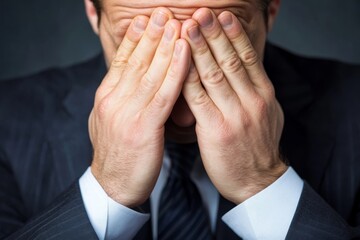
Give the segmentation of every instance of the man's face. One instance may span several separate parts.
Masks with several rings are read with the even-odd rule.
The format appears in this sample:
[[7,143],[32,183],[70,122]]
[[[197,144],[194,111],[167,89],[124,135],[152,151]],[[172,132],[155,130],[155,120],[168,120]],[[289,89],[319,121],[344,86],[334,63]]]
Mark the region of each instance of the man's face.
[[[263,12],[259,5],[258,0],[155,0],[151,1],[145,0],[102,0],[103,9],[99,29],[99,36],[104,52],[107,65],[111,62],[133,18],[138,15],[145,15],[150,17],[151,14],[156,7],[166,7],[171,10],[175,18],[182,22],[190,18],[196,10],[202,7],[206,7],[211,9],[218,15],[225,10],[233,12],[242,24],[259,56],[263,56],[266,37],[266,27]],[[186,142],[192,141],[196,139],[195,130],[194,132],[195,119],[184,99],[181,96],[175,105],[166,127],[167,135],[177,141]]]

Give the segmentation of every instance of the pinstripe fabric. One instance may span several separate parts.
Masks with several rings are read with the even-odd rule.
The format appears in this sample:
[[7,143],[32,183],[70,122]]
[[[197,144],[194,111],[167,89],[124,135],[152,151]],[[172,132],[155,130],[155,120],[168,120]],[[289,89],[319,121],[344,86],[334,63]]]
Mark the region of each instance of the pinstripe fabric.
[[[92,157],[92,148],[88,137],[87,118],[92,107],[95,91],[105,73],[105,66],[102,55],[90,61],[70,68],[51,70],[23,78],[0,82],[0,238],[15,232],[15,237],[22,233],[25,239],[48,239],[52,237],[60,239],[92,239],[93,231],[89,223],[76,186],[72,185],[89,165]],[[355,233],[349,226],[360,226],[360,71],[359,67],[335,62],[298,57],[271,45],[267,45],[264,63],[268,74],[275,87],[277,98],[284,110],[285,124],[281,142],[281,151],[294,168],[308,183],[304,189],[296,214],[288,234],[288,239],[309,239],[314,236],[318,239],[328,239],[332,232],[335,240]],[[216,232],[216,239],[239,239],[219,218],[234,205],[221,198],[219,208]],[[152,239],[150,222],[137,234],[136,239]],[[320,199],[317,193],[330,205],[328,206]]]
[[212,237],[208,215],[204,207],[200,194],[195,185],[190,178],[190,173],[194,163],[195,159],[199,154],[197,143],[189,144],[178,144],[168,141],[165,145],[167,151],[168,151],[172,164],[168,179],[161,196],[159,205],[158,236],[159,240],[193,239],[200,240],[211,239]]
[[[83,207],[81,197],[75,188],[62,195],[83,173],[89,165],[92,157],[92,150],[87,131],[87,118],[91,108],[95,91],[104,73],[104,67],[102,56],[83,64],[60,70],[51,70],[25,78],[2,82],[0,88],[0,94],[5,97],[0,100],[0,226],[0,239],[21,228],[22,233],[27,232],[22,239],[48,239],[52,236],[58,239],[70,239],[72,234],[80,239],[87,238],[94,233]],[[43,211],[42,217],[34,222],[28,221],[38,214]],[[56,207],[48,208],[58,196],[60,199]],[[68,107],[76,102],[76,109]],[[99,66],[103,70],[99,72]]]
[[84,239],[93,240],[98,239],[87,217],[82,200],[78,183],[76,183],[64,194],[57,200],[43,213],[29,222],[27,226],[8,238],[9,239],[34,239],[38,240],[42,239],[51,240],[60,240],[64,239],[71,240]]
[[299,205],[289,232],[286,239],[302,240],[303,239],[312,240],[325,239],[329,240],[346,239],[351,239],[360,238],[359,232],[356,233],[357,230],[347,225],[347,224],[341,216],[331,210],[330,206],[313,191],[309,185],[305,183],[303,192],[300,200]]

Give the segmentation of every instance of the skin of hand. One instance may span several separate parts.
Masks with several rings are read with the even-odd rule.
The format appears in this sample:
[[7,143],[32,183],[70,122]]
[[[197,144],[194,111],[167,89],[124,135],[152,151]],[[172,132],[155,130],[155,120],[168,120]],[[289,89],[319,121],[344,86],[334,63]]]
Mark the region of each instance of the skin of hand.
[[196,11],[191,19],[183,22],[181,37],[187,40],[191,47],[193,63],[183,89],[183,94],[187,103],[196,119],[196,134],[204,166],[211,180],[222,195],[229,200],[238,204],[264,189],[276,180],[286,171],[287,167],[281,159],[279,152],[279,143],[283,127],[284,118],[282,110],[275,97],[274,88],[266,74],[261,60],[258,56],[241,24],[231,12],[225,11],[217,17],[211,9],[203,8]]
[[140,205],[149,197],[159,175],[163,159],[165,124],[170,115],[175,103],[179,96],[185,79],[189,69],[191,55],[189,46],[185,40],[179,38],[181,30],[181,25],[179,21],[174,19],[172,14],[167,8],[159,8],[154,11],[149,19],[145,16],[138,16],[134,18],[122,41],[106,75],[96,93],[94,106],[89,118],[89,132],[94,151],[93,161],[91,167],[92,173],[105,191],[111,198],[125,206],[132,207]]
[[[191,18],[196,10],[200,8],[205,7],[212,9],[217,16],[225,11],[230,11],[237,17],[246,31],[259,57],[263,57],[267,33],[271,28],[278,11],[280,0],[272,0],[267,12],[267,19],[264,18],[264,11],[260,5],[261,1],[257,0],[194,0],[190,1],[158,0],[151,1],[145,0],[101,0],[102,7],[100,13],[97,12],[91,0],[84,0],[89,21],[94,31],[99,37],[107,66],[110,67],[112,61],[119,47],[132,20],[137,16],[142,15],[150,17],[156,7],[165,6],[173,13],[173,17],[181,22],[181,23]],[[188,106],[182,95],[180,95],[165,126],[166,137],[178,142],[191,142],[196,141],[195,122],[195,118]]]
[[[132,207],[140,204],[148,198],[158,177],[163,158],[164,130],[172,140],[180,142],[190,142],[198,139],[204,166],[213,183],[223,196],[234,203],[240,203],[268,186],[286,171],[287,167],[280,159],[278,149],[279,140],[283,125],[283,117],[281,109],[275,98],[274,90],[261,64],[266,36],[266,29],[270,29],[278,8],[277,3],[270,10],[266,27],[262,12],[256,6],[255,2],[237,0],[211,1],[195,0],[191,2],[176,3],[171,0],[160,0],[170,8],[155,9],[157,3],[139,0],[132,2],[121,0],[104,0],[100,22],[90,0],[85,0],[89,20],[94,30],[100,37],[109,71],[97,92],[94,107],[89,120],[89,129],[94,151],[94,158],[91,168],[94,175],[109,196],[123,205]],[[159,44],[164,31],[163,27],[153,28],[151,19],[158,10],[165,13],[171,21],[175,31],[174,38],[166,44]],[[176,41],[182,50],[178,57],[173,56]],[[213,18],[213,24],[205,26],[204,21],[210,14]],[[199,37],[192,40],[190,32],[196,33],[195,26],[200,32]],[[167,52],[161,57],[154,57],[155,52]],[[191,56],[194,63],[189,71]],[[229,26],[229,13],[233,22]],[[212,9],[200,8],[211,5]],[[143,26],[148,26],[144,34]],[[280,1],[273,0],[272,4]]]

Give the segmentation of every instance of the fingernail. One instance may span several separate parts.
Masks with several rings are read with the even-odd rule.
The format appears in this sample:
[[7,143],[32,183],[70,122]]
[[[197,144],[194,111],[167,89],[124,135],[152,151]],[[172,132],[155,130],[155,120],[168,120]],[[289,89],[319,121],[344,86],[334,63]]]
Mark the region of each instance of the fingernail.
[[198,26],[195,26],[193,27],[188,30],[188,34],[191,40],[195,40],[199,38],[200,36],[200,32]]
[[209,11],[207,14],[199,19],[198,20],[199,23],[201,27],[208,27],[212,25],[214,21],[213,20],[213,16],[211,12]]
[[156,12],[152,19],[154,24],[158,26],[158,27],[162,27],[165,26],[165,25],[168,20],[168,15],[160,11]]
[[175,45],[175,49],[174,54],[176,57],[179,57],[181,53],[182,49],[182,45],[177,42]]
[[145,31],[146,27],[147,26],[146,21],[145,21],[142,19],[135,19],[135,21],[133,27],[134,31],[141,33],[141,32]]
[[225,14],[220,20],[220,24],[221,24],[223,28],[227,28],[231,27],[231,26],[233,23],[233,18],[231,14]]
[[174,35],[175,31],[173,27],[169,24],[168,24],[165,30],[165,31],[164,35],[166,40],[171,41]]

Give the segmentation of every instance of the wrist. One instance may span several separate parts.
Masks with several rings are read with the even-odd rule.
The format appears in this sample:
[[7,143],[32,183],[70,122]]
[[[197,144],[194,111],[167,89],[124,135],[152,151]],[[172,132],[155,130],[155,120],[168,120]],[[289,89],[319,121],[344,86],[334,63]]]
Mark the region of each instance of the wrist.
[[106,176],[109,174],[104,174],[97,168],[92,163],[91,167],[91,171],[93,175],[105,192],[107,196],[116,202],[128,208],[134,209],[142,204],[146,201],[146,197],[145,199],[141,198],[141,199],[126,191],[122,190],[122,186],[124,186],[116,177],[114,178],[117,174],[113,174],[109,175],[114,177],[113,178]]
[[277,165],[271,168],[264,171],[255,171],[249,174],[245,181],[240,182],[241,189],[229,200],[238,205],[260,192],[272,184],[277,180],[287,171],[288,167],[284,162],[280,161]]

